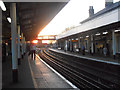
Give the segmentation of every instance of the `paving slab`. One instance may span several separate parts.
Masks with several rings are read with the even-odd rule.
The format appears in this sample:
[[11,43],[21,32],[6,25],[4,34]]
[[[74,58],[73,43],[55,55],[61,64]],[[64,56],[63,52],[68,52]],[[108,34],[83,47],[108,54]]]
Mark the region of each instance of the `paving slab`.
[[24,59],[21,59],[21,65],[18,66],[18,83],[13,83],[12,80],[12,75],[11,60],[11,56],[9,56],[6,58],[6,62],[2,63],[2,89],[9,88],[34,88],[34,86],[30,70],[28,62],[28,56],[27,53],[24,57]]
[[48,88],[55,89],[53,88],[66,89],[70,89],[68,90],[73,89],[75,89],[64,80],[60,77],[54,72],[43,63],[40,59],[39,57],[38,59],[38,55],[35,60],[32,60],[30,56],[29,59],[28,58],[30,65],[33,75],[34,80],[37,87],[38,88]]

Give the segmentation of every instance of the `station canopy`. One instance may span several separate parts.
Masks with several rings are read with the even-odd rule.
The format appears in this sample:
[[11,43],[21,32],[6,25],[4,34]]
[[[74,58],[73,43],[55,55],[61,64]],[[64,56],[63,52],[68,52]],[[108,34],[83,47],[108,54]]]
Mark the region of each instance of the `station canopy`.
[[[38,35],[41,30],[56,16],[60,11],[68,2],[16,2],[17,14],[17,24],[19,24],[21,29],[21,33],[22,31],[26,39],[26,41],[32,40],[36,38],[37,38]],[[5,5],[7,10],[6,11],[2,11],[2,35],[3,39],[7,39],[11,38],[11,24],[8,22],[7,17],[10,17],[10,4],[13,2],[4,2]]]

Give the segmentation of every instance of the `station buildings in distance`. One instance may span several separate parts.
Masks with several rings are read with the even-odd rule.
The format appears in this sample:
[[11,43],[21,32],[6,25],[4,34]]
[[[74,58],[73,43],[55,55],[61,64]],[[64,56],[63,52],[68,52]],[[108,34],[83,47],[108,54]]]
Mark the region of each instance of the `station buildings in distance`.
[[89,9],[89,17],[80,23],[82,24],[78,26],[58,35],[56,38],[57,38],[57,47],[66,50],[76,52],[81,52],[82,46],[86,47],[85,48],[85,52],[93,54],[99,54],[104,55],[104,48],[106,48],[107,54],[107,55],[115,58],[116,56],[119,57],[120,57],[120,1],[115,3],[113,3],[113,0],[105,0],[105,8],[102,10],[96,13],[94,13],[94,11],[93,6],[90,6]]

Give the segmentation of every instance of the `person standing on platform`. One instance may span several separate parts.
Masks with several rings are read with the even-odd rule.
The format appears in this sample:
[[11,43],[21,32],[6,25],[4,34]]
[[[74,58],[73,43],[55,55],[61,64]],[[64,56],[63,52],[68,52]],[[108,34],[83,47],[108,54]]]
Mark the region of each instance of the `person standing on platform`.
[[34,46],[32,47],[33,49],[33,51],[34,61],[35,59],[36,54],[35,56],[36,53],[36,45],[32,45]]
[[103,52],[106,57],[107,53],[107,48],[105,47],[104,46],[103,51]]
[[83,44],[82,49],[82,54],[85,55],[85,48]]
[[34,61],[35,59],[35,55],[36,49],[36,45],[31,45],[30,48],[29,56],[31,53],[31,56],[32,60],[34,55]]
[[67,50],[67,45],[66,43],[64,51],[66,52]]
[[90,49],[90,54],[92,54],[91,49],[91,45],[90,47],[89,51]]

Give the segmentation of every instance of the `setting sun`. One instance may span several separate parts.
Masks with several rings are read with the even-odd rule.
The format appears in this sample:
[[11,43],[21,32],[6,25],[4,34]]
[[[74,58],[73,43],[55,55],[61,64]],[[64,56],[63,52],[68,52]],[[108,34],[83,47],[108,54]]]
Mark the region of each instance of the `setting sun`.
[[33,40],[32,43],[37,44],[38,42],[38,40]]

